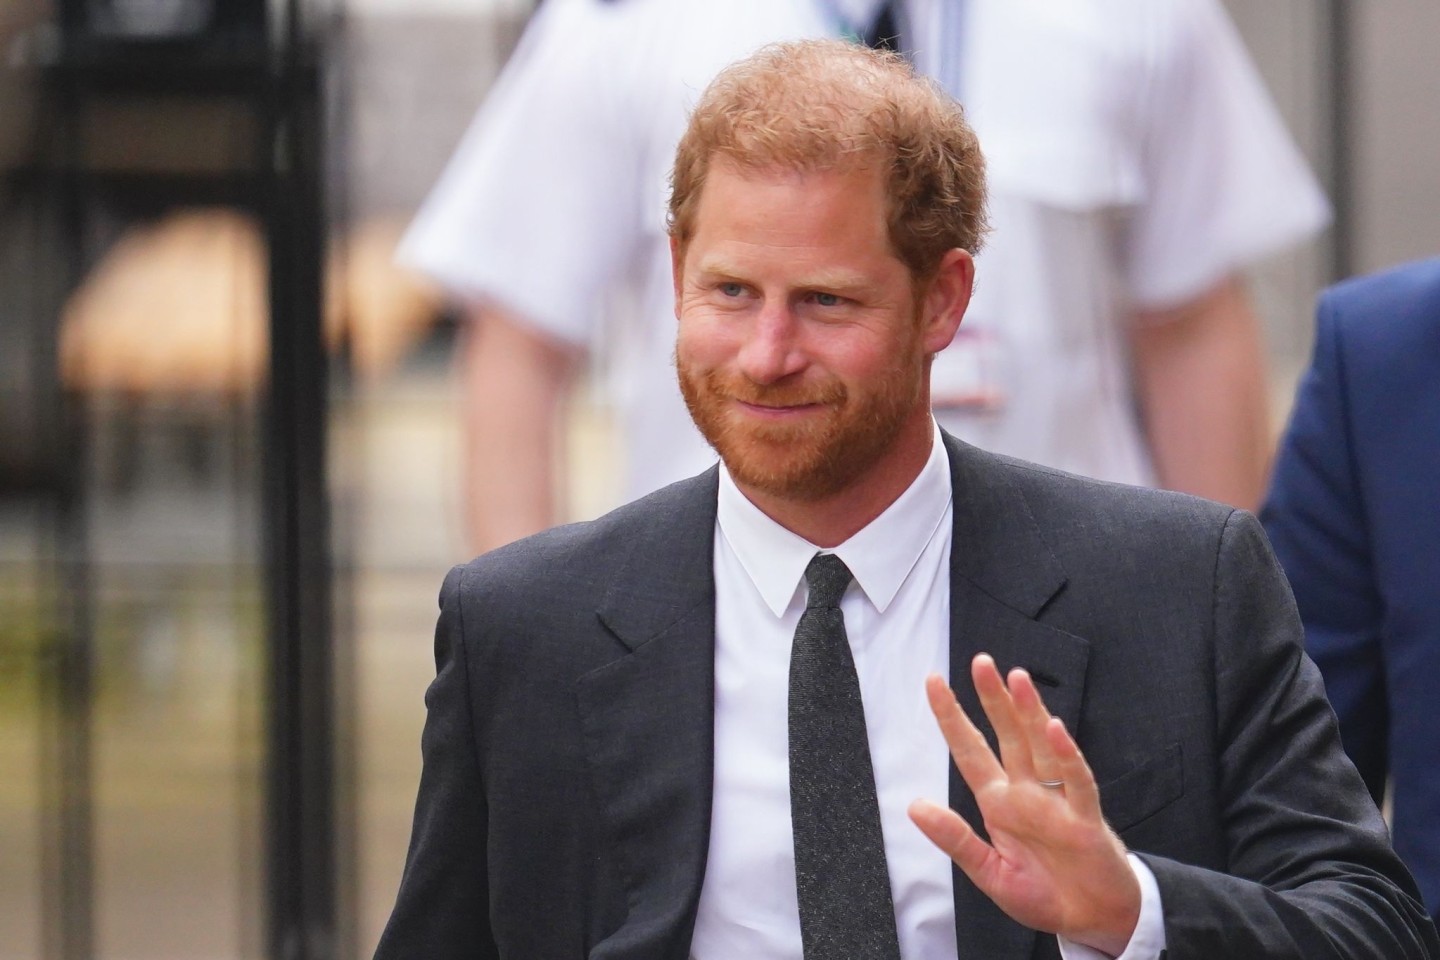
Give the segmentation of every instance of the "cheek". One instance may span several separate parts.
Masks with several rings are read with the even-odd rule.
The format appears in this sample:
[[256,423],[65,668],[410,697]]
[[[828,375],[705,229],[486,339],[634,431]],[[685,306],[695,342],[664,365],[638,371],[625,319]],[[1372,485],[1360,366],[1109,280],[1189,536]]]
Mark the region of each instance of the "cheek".
[[677,359],[693,368],[710,369],[723,364],[727,358],[733,355],[736,349],[726,325],[700,311],[690,310],[681,315],[677,329],[676,352]]
[[867,337],[842,345],[834,345],[818,363],[826,367],[836,376],[857,385],[877,383],[886,379],[904,362],[903,345],[888,337]]

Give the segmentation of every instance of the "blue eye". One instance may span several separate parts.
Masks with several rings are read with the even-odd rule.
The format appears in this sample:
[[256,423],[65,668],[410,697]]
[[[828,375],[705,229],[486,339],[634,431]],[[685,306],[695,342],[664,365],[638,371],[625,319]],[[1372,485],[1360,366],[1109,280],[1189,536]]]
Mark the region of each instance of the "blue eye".
[[740,297],[745,290],[741,284],[733,282],[720,284],[719,290],[725,297]]
[[814,299],[817,304],[824,307],[839,306],[843,299],[831,293],[818,292],[814,295]]

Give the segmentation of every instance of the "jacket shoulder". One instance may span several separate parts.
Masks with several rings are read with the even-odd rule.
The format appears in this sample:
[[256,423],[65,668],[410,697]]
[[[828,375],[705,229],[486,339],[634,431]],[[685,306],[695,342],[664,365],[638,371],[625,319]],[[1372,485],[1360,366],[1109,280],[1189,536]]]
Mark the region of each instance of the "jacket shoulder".
[[488,552],[459,567],[452,577],[462,583],[493,582],[507,589],[520,588],[535,582],[554,582],[562,579],[573,586],[600,578],[644,542],[658,536],[688,537],[714,526],[718,471],[714,467],[702,474],[667,486],[593,520],[556,526]]
[[1402,349],[1414,344],[1418,338],[1435,337],[1440,330],[1440,257],[1405,264],[1380,272],[1344,281],[1328,289],[1321,297],[1319,312],[1322,337],[1328,325],[1344,343],[1393,342]]
[[955,485],[956,528],[953,555],[958,569],[993,594],[1021,611],[1033,611],[1037,599],[1015,584],[1065,581],[1068,596],[1109,597],[1122,607],[1138,596],[1175,596],[1212,583],[1226,537],[1249,528],[1264,541],[1252,516],[1232,507],[1183,494],[1101,481],[979,450],[950,439]]
[[1054,468],[971,448],[980,461],[1020,495],[1040,529],[1062,532],[1079,528],[1121,537],[1149,527],[1212,529],[1223,525],[1236,510],[1230,506],[1183,493],[1093,479]]

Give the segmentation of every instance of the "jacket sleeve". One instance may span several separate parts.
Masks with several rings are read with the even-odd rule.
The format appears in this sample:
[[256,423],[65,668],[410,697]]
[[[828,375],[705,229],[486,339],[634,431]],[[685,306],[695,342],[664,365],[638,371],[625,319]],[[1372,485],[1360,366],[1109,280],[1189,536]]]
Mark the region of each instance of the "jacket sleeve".
[[1314,359],[1301,384],[1292,417],[1279,451],[1262,520],[1292,586],[1306,632],[1306,647],[1323,674],[1327,694],[1339,717],[1345,749],[1359,769],[1377,804],[1383,795],[1388,771],[1385,666],[1382,654],[1383,607],[1374,576],[1372,549],[1358,482],[1348,402],[1348,379],[1335,298],[1327,296],[1320,305]]
[[1302,651],[1298,618],[1281,572],[1254,517],[1238,511],[1227,521],[1218,549],[1213,587],[1212,619],[1217,737],[1218,800],[1228,859],[1224,873],[1144,855],[1156,877],[1163,901],[1169,960],[1223,957],[1238,960],[1333,960],[1385,957],[1389,960],[1433,960],[1440,957],[1440,944],[1407,872],[1389,846],[1386,828],[1341,746],[1334,714],[1325,698],[1319,672]]
[[487,804],[476,749],[461,602],[462,567],[451,571],[442,589],[435,643],[437,674],[426,693],[427,717],[422,738],[423,767],[408,853],[396,904],[377,948],[376,960],[400,960],[404,958],[487,960],[498,957],[490,922],[487,853]]

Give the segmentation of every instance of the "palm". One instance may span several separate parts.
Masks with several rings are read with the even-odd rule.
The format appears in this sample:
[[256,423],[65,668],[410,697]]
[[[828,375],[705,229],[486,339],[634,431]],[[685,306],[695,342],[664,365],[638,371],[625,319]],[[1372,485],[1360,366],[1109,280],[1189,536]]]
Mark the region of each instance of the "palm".
[[[976,797],[990,842],[980,839],[956,812],[917,800],[911,814],[920,828],[951,856],[972,881],[1014,919],[1027,926],[1104,948],[1127,942],[1139,910],[1139,892],[1122,844],[1102,819],[1094,777],[1061,723],[1050,717],[1024,671],[1013,671],[1008,690],[989,657],[977,657],[972,671],[981,702],[996,731],[1000,749],[998,758],[960,709],[942,678],[932,677],[926,692],[963,778]],[[1064,781],[1061,787],[1042,785],[1046,781]]]

